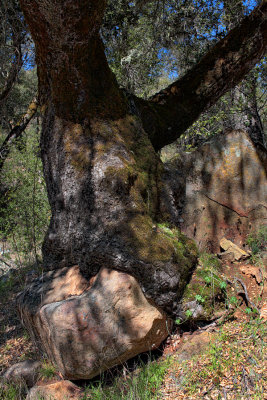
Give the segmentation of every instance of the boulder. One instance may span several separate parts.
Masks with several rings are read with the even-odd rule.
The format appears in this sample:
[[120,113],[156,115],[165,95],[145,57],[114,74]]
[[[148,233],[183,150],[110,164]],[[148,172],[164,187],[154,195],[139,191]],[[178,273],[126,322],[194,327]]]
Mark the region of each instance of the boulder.
[[39,373],[41,368],[41,363],[38,361],[30,360],[27,360],[20,362],[13,365],[9,368],[7,370],[3,375],[3,381],[22,383],[26,383],[27,386],[30,387],[34,386],[38,378]]
[[91,282],[87,282],[81,275],[77,266],[71,268],[48,272],[40,278],[33,281],[24,292],[18,295],[17,302],[22,320],[36,342],[56,365],[63,376],[69,379],[90,379],[111,367],[121,363],[143,352],[156,348],[168,335],[170,323],[166,316],[151,300],[147,300],[135,278],[128,274],[106,268],[102,268]]
[[47,385],[33,387],[29,392],[25,400],[41,400],[39,399],[46,400],[78,400],[82,398],[82,393],[81,389],[71,382],[66,380]]
[[215,136],[194,151],[179,153],[176,158],[166,165],[166,180],[171,183],[172,190],[169,194],[169,203],[177,204],[178,210],[173,216],[174,222],[179,224],[183,233],[195,240],[200,249],[218,253],[220,240],[223,236],[238,245],[245,243],[245,239],[252,229],[256,229],[266,221],[267,215],[267,152],[265,148],[257,146],[253,143],[246,132],[239,130],[225,132]]
[[240,261],[240,260],[244,260],[250,257],[250,254],[249,254],[231,241],[226,239],[227,238],[222,238],[220,241],[220,246],[224,251],[225,253],[222,253],[222,255],[226,253],[226,254],[232,254],[233,258],[233,260]]

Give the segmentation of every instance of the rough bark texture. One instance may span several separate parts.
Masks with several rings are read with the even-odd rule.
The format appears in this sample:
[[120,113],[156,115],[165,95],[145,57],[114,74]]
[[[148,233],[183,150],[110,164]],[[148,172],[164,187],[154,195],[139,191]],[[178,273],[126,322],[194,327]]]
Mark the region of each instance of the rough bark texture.
[[[202,110],[210,105],[232,84],[242,77],[252,64],[256,62],[264,50],[261,9],[243,24],[243,36],[235,31],[211,51],[191,73],[167,89],[162,101],[160,94],[147,103],[137,99],[138,111],[134,104],[125,97],[108,66],[98,32],[105,6],[104,1],[42,0],[21,0],[21,5],[35,41],[36,48],[41,106],[44,114],[41,142],[43,165],[52,212],[51,222],[43,246],[44,264],[49,270],[78,264],[86,279],[96,274],[102,266],[127,272],[136,277],[144,293],[168,312],[174,312],[196,260],[197,253],[194,244],[180,234],[174,235],[163,229],[158,229],[157,223],[162,217],[160,202],[164,194],[162,177],[163,167],[155,151],[177,137],[177,127],[184,129],[193,122]],[[251,34],[254,42],[249,46],[246,42]],[[257,23],[261,27],[255,30]]]
[[45,268],[54,269],[78,264],[85,277],[89,279],[103,266],[128,272],[136,277],[147,297],[151,297],[166,310],[171,312],[182,293],[196,260],[197,251],[194,245],[184,237],[170,237],[163,231],[157,230],[156,222],[159,217],[159,204],[162,184],[161,179],[162,165],[142,126],[140,119],[132,113],[108,66],[98,32],[103,6],[102,2],[66,1],[22,1],[22,5],[36,44],[40,97],[41,106],[44,113],[41,145],[45,176],[52,213],[51,222],[43,246]]

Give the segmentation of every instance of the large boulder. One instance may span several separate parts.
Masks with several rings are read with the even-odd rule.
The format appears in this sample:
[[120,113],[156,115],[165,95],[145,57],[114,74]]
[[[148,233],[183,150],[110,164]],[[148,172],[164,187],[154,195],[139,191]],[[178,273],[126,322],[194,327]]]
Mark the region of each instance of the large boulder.
[[200,249],[215,252],[220,250],[220,238],[225,237],[238,245],[245,242],[246,235],[266,221],[267,215],[267,151],[262,147],[256,146],[244,131],[236,130],[217,135],[194,151],[181,153],[166,166],[166,181],[170,183],[171,188],[168,195],[177,208],[176,214],[173,213],[173,218],[187,236],[195,240]]
[[63,376],[69,379],[89,379],[117,364],[121,363],[142,352],[156,348],[167,337],[170,326],[170,322],[164,313],[151,300],[147,300],[135,278],[127,274],[106,268],[102,268],[98,274],[88,283],[80,273],[79,268],[76,266],[71,268],[48,272],[40,278],[33,281],[23,293],[19,294],[17,302],[22,320],[36,342],[56,365]]

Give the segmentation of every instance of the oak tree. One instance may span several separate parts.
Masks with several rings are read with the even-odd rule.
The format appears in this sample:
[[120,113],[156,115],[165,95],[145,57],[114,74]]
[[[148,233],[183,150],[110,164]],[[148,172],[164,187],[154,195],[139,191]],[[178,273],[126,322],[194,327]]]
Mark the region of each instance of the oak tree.
[[44,265],[49,270],[77,264],[87,279],[96,274],[102,266],[118,269],[134,275],[138,280],[145,294],[169,312],[174,311],[196,260],[196,250],[193,243],[177,232],[177,237],[161,227],[160,222],[167,222],[177,226],[177,214],[174,200],[167,185],[163,166],[158,155],[159,150],[176,139],[198,118],[201,113],[212,105],[228,90],[237,84],[262,57],[266,48],[267,36],[267,4],[265,0],[235,28],[212,48],[191,70],[168,87],[147,100],[129,94],[120,88],[107,62],[103,45],[99,32],[106,5],[104,0],[19,0],[36,47],[36,60],[38,68],[39,101],[43,116],[41,140],[41,150],[48,195],[52,213],[50,225],[43,244]]

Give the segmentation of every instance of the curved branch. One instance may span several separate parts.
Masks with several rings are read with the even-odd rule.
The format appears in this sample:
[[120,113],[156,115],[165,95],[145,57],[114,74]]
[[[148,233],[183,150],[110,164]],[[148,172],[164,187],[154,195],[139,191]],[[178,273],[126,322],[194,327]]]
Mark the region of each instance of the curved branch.
[[15,126],[9,133],[6,137],[3,143],[0,148],[0,172],[2,169],[5,161],[9,154],[11,147],[12,143],[18,139],[22,134],[36,113],[38,107],[38,103],[36,98],[34,98],[30,104],[26,112],[21,118],[20,120]]
[[139,111],[145,129],[148,134],[155,149],[159,150],[164,146],[171,143],[184,133],[198,118],[200,114],[211,106],[224,94],[241,80],[263,56],[266,50],[267,38],[267,0],[263,1],[251,14],[244,18],[241,24],[230,31],[228,35],[217,43],[186,75],[155,95],[147,101],[134,97],[135,103]]

